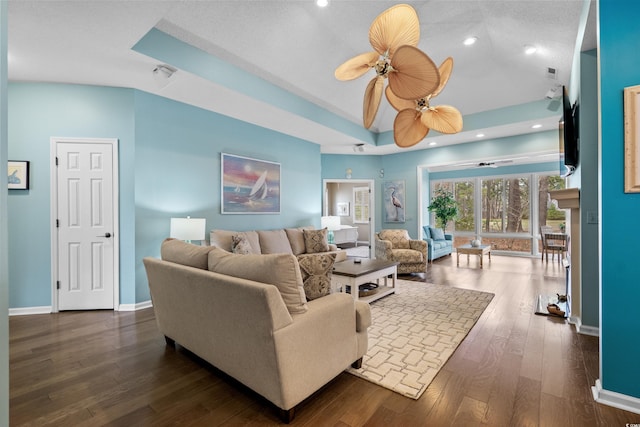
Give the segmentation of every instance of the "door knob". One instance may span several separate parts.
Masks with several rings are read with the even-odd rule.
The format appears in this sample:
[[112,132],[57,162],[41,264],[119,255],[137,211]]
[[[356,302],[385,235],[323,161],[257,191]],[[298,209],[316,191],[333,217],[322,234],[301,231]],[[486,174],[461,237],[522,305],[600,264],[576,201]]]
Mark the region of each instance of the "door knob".
[[111,233],[108,232],[106,233],[102,236],[98,236],[96,237],[101,237],[110,238],[112,236]]

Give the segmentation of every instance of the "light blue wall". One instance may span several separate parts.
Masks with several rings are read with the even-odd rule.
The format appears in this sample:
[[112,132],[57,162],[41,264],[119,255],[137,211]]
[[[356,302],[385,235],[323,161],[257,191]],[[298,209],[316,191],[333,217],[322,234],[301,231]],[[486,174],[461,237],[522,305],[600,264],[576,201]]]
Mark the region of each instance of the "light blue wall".
[[640,223],[637,219],[640,211],[640,194],[624,194],[624,133],[623,88],[640,84],[640,57],[636,54],[640,37],[638,22],[640,18],[640,2],[601,0],[599,4],[599,43],[601,122],[601,161],[600,180],[601,184],[600,219],[601,241],[601,316],[600,320],[601,342],[601,381],[604,389],[640,398],[640,364],[637,359],[640,352],[638,303],[640,299],[640,264],[635,260],[640,236]]
[[[7,203],[7,191],[1,191],[0,196],[0,426],[4,427],[9,425],[9,344],[8,321],[8,291],[9,287],[8,274],[8,242]],[[0,188],[7,188],[7,176],[6,167],[7,163],[8,141],[7,127],[8,123],[7,110],[7,11],[7,2],[0,2],[0,165]]]
[[597,216],[598,208],[598,98],[597,91],[597,51],[581,53],[580,68],[579,125],[580,145],[578,170],[580,175],[581,237],[581,280],[582,286],[581,321],[584,326],[599,327],[599,254],[598,223],[589,223],[588,217],[591,213]]
[[52,304],[51,298],[50,179],[50,136],[119,138],[120,186],[120,255],[121,303],[134,302],[134,294],[128,290],[132,288],[134,250],[133,229],[133,206],[131,202],[133,193],[133,91],[129,89],[106,88],[74,85],[22,83],[10,83],[9,88],[9,158],[30,161],[30,189],[26,191],[12,191],[9,195],[9,258],[10,272],[9,306],[13,308],[47,306]]
[[[422,180],[423,202],[428,206],[429,174],[426,169],[430,166],[501,156],[516,156],[528,153],[558,150],[558,129],[506,138],[478,141],[472,143],[380,156],[344,155],[322,155],[322,179],[344,179],[346,167],[353,169],[353,178],[366,179],[375,179],[376,215],[375,229],[378,231],[383,228],[406,228],[413,238],[421,237],[418,200],[417,194],[418,190],[418,179]],[[405,180],[406,192],[405,223],[383,223],[381,184],[387,180]],[[520,167],[505,167],[491,169],[492,173],[511,173],[541,171],[559,171],[558,163],[540,165],[527,165]],[[447,175],[440,174],[439,177],[459,177],[485,172],[460,171]],[[424,208],[422,224],[428,223],[428,214]],[[379,170],[384,168],[384,178],[379,177]],[[423,176],[417,176],[421,172]]]
[[[318,226],[321,213],[321,159],[318,145],[176,102],[135,90],[75,85],[12,83],[9,87],[9,157],[31,161],[31,190],[10,193],[8,203],[10,227],[9,244],[12,250],[9,256],[9,308],[51,306],[50,176],[50,136],[119,138],[120,191],[120,304],[135,304],[149,299],[146,277],[141,262],[143,256],[158,256],[160,242],[169,235],[169,217],[186,215],[206,217],[208,229],[217,228],[241,230],[306,225]],[[282,190],[281,215],[220,215],[220,156],[222,152],[278,162],[282,168]]]
[[[149,299],[146,277],[141,261],[144,256],[158,256],[161,241],[169,234],[170,217],[175,216],[205,217],[207,221],[207,230],[216,229],[243,230],[280,228],[293,226],[312,225],[319,227],[322,208],[321,199],[322,190],[320,149],[317,145],[204,110],[141,92],[136,92],[136,150],[135,171],[136,237],[136,301],[143,301]],[[256,215],[221,214],[220,152],[281,163],[281,213]]]

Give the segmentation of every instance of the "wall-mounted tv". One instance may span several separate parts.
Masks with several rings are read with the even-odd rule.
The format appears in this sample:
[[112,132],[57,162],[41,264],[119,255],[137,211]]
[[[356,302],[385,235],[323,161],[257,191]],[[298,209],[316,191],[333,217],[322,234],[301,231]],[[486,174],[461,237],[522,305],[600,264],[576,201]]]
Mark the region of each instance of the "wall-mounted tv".
[[579,109],[577,101],[572,107],[568,94],[567,88],[564,85],[562,94],[563,100],[563,114],[559,123],[559,142],[560,164],[560,175],[564,177],[571,175],[575,170],[578,165],[579,149]]

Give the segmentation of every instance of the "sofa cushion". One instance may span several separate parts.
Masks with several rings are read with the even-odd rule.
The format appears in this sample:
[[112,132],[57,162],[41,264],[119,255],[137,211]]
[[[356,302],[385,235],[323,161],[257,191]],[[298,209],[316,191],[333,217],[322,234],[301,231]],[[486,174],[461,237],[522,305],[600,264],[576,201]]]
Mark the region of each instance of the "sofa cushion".
[[387,229],[379,232],[379,236],[381,240],[386,240],[391,241],[393,249],[409,249],[410,245],[409,243],[410,237],[407,230],[401,229]]
[[277,230],[261,230],[257,231],[259,237],[259,241],[262,254],[285,253],[293,254],[287,235],[283,229],[279,229]]
[[248,240],[244,235],[237,234],[232,236],[232,252],[236,254],[240,254],[244,255],[252,253],[252,249]]
[[305,227],[291,228],[286,228],[285,231],[291,247],[293,255],[297,255],[302,254],[306,252],[306,250],[303,232],[304,229],[314,229],[310,225]]
[[422,252],[416,250],[408,249],[394,249],[392,252],[394,261],[402,263],[420,263],[425,261]]
[[302,254],[297,257],[303,281],[303,286],[307,300],[313,300],[328,295],[331,289],[331,276],[336,257],[336,253],[328,253],[324,254]]
[[161,245],[161,257],[163,260],[183,265],[206,270],[208,266],[208,253],[211,251],[212,247],[208,246],[199,246],[188,243],[181,240],[170,238],[166,238]]
[[261,253],[258,235],[256,231],[246,231],[242,232],[226,230],[212,230],[210,233],[210,245],[218,247],[226,251],[231,252],[233,251],[232,240],[234,235],[241,235],[246,237],[251,247],[252,253],[257,254]]
[[306,312],[308,308],[306,302],[301,274],[298,262],[293,254],[272,254],[260,255],[256,254],[238,255],[213,247],[208,254],[208,269],[215,272],[254,281],[275,285],[278,289],[289,312],[293,314]]
[[429,227],[430,232],[431,236],[434,240],[445,240],[444,231],[440,228]]
[[325,229],[315,230],[303,229],[303,233],[304,237],[306,253],[312,253],[327,252],[329,251],[329,247],[327,239],[327,228],[323,228]]

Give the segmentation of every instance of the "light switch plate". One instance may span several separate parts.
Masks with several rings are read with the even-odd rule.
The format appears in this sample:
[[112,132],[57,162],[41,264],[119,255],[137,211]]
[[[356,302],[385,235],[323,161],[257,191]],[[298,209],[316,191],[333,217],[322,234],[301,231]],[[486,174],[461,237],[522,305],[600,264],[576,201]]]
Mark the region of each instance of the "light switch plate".
[[598,215],[597,211],[588,211],[587,214],[587,223],[590,224],[598,224]]

